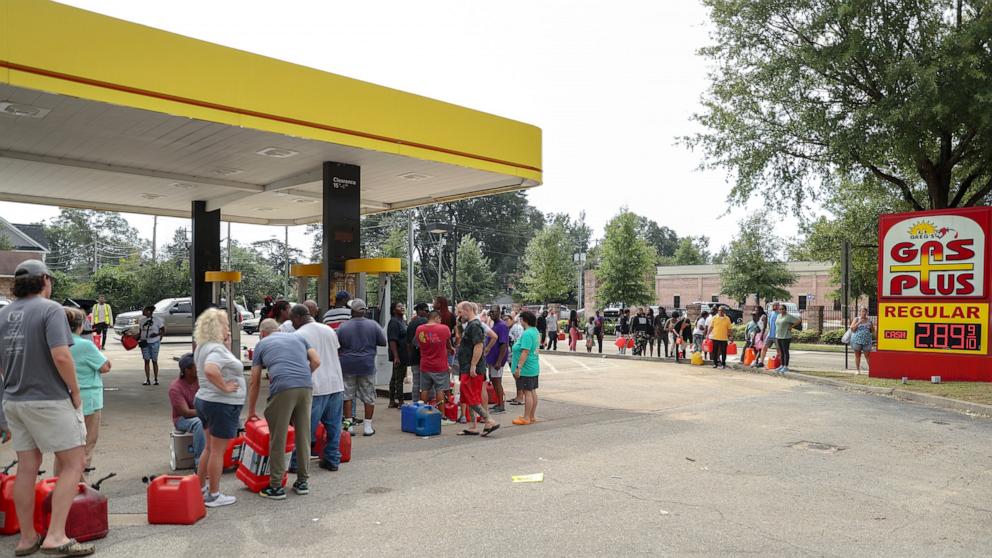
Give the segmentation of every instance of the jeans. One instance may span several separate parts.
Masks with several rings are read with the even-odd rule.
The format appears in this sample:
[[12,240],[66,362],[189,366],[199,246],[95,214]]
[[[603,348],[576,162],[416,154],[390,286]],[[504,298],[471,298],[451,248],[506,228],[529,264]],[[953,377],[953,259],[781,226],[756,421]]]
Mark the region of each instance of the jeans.
[[781,359],[781,365],[787,367],[790,362],[790,351],[791,337],[786,339],[777,339],[778,352],[779,352]]
[[719,365],[726,366],[726,362],[728,342],[727,340],[720,340],[712,339],[713,351],[712,355],[714,364],[714,366]]
[[193,433],[193,444],[194,462],[197,466],[200,457],[205,447],[205,437],[201,421],[198,417],[180,417],[175,424],[176,430],[187,433]]
[[[323,424],[326,432],[326,443],[320,459],[334,465],[340,465],[341,460],[340,445],[341,428],[343,419],[343,413],[344,391],[332,394],[314,396],[311,405],[311,447],[316,443],[316,433],[319,424]],[[298,464],[295,452],[291,461],[290,468],[296,469]]]

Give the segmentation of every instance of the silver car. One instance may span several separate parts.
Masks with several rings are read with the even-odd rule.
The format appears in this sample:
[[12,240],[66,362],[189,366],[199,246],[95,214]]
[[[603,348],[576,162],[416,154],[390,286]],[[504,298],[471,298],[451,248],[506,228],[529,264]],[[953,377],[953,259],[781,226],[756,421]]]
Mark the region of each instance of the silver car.
[[[192,334],[193,324],[191,297],[164,299],[156,303],[153,315],[162,319],[165,324],[167,335],[187,335]],[[119,335],[137,326],[142,316],[142,311],[133,311],[120,314],[115,318],[114,331]]]

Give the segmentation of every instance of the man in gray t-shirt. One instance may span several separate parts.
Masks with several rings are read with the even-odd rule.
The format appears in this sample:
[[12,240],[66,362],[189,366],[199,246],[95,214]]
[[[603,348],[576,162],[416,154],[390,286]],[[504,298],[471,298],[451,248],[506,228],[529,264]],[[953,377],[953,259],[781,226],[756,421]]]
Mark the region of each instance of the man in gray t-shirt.
[[[315,349],[310,346],[303,336],[279,332],[279,325],[274,319],[268,318],[259,323],[260,342],[255,346],[248,395],[248,421],[258,420],[256,405],[259,394],[262,368],[268,368],[270,380],[269,395],[264,413],[270,432],[269,460],[270,468],[270,486],[260,492],[261,496],[273,499],[283,499],[287,496],[281,484],[286,470],[285,448],[290,420],[295,425],[297,476],[293,489],[299,494],[308,494],[308,464],[310,453],[310,415],[312,395],[312,374],[320,365],[320,360]],[[305,314],[306,308],[298,305]]]
[[[77,484],[82,479],[85,457],[84,449],[86,433],[74,363],[69,348],[73,343],[65,312],[56,302],[51,301],[52,278],[44,262],[26,259],[15,269],[13,291],[16,300],[0,310],[0,372],[3,376],[2,410],[0,421],[3,442],[12,439],[18,462],[18,473],[13,490],[16,513],[21,526],[20,539],[16,547],[17,553],[59,548],[59,554],[79,555],[92,550],[92,546],[69,541],[65,533],[65,522]],[[34,488],[43,453],[54,453],[59,476],[52,495],[53,509],[47,534],[41,544],[33,527],[34,505]]]
[[376,322],[365,317],[367,309],[366,303],[361,299],[354,299],[351,306],[352,319],[342,323],[337,329],[337,333],[340,346],[339,353],[345,387],[344,416],[351,417],[354,407],[354,402],[356,398],[362,401],[364,409],[364,436],[372,436],[375,432],[372,424],[376,395],[375,389],[376,359],[378,348],[387,346],[387,339],[383,328]]

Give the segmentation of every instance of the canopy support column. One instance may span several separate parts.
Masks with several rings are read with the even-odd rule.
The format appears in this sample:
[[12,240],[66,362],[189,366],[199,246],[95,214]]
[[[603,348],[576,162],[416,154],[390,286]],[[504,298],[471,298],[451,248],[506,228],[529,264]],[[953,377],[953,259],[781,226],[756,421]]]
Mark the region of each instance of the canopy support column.
[[346,260],[360,258],[360,208],[361,170],[359,166],[328,161],[323,163],[322,247],[321,274],[318,286],[318,305],[323,309],[328,309],[333,302],[330,291],[330,284],[336,280],[335,274],[344,274]]
[[220,247],[221,229],[220,210],[206,211],[207,201],[192,201],[192,245],[189,250],[190,256],[190,267],[192,283],[192,303],[194,320],[211,304],[213,292],[212,285],[206,281],[206,272],[221,269],[221,258]]

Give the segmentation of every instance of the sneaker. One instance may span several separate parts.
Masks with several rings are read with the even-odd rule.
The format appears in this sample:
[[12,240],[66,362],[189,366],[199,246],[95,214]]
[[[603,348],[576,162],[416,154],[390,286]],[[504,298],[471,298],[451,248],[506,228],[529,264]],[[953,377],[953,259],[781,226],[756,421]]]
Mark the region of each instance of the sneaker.
[[351,421],[354,424],[361,424],[365,421],[361,418],[360,418],[354,417],[356,418],[352,418]]
[[324,460],[319,461],[319,467],[323,469],[335,472],[339,470],[339,466]]
[[284,487],[266,487],[259,492],[259,496],[275,500],[282,500],[286,498],[286,493]]
[[460,424],[467,424],[467,419],[463,416],[459,417],[459,418],[457,422]]
[[292,487],[295,493],[299,495],[308,495],[309,491],[308,482],[305,480],[298,480],[293,483]]
[[500,414],[505,413],[506,411],[504,406],[500,405],[498,406],[493,406],[490,411],[491,413]]
[[457,422],[449,420],[450,419],[443,418],[441,422],[442,427],[443,426],[449,426],[453,425],[458,424]]
[[226,506],[234,504],[237,500],[234,496],[225,495],[221,493],[213,495],[208,494],[204,501],[205,506],[208,507],[213,508]]

